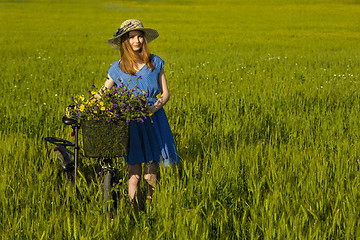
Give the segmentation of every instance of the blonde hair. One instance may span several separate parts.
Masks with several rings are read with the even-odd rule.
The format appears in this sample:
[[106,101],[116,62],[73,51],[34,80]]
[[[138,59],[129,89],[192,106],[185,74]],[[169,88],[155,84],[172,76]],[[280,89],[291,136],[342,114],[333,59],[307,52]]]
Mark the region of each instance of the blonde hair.
[[132,76],[137,72],[136,66],[138,65],[136,64],[139,59],[144,63],[153,71],[155,67],[151,57],[151,55],[149,51],[146,37],[144,35],[144,41],[138,57],[138,56],[133,50],[130,44],[129,39],[129,33],[126,33],[121,37],[120,42],[120,47],[121,59],[119,65],[120,69],[124,72]]

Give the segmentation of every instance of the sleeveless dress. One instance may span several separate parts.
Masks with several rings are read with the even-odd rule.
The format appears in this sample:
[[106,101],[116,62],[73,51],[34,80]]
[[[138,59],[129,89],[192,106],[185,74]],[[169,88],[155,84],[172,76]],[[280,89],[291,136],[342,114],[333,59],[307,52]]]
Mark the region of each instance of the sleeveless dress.
[[[130,123],[129,150],[129,154],[125,157],[125,161],[130,165],[140,163],[149,163],[156,162],[158,165],[167,166],[178,163],[179,159],[176,147],[166,114],[163,108],[161,108],[149,118],[145,118],[143,123],[132,121]],[[136,85],[141,90],[145,90],[149,94],[147,98],[149,106],[152,106],[157,100],[157,96],[161,91],[158,81],[160,73],[164,65],[164,61],[159,57],[155,55],[151,55],[155,68],[152,72],[145,64],[134,76],[132,76],[121,71],[119,67],[119,61],[115,61],[109,69],[108,73],[118,87],[121,83],[128,84],[130,89]]]

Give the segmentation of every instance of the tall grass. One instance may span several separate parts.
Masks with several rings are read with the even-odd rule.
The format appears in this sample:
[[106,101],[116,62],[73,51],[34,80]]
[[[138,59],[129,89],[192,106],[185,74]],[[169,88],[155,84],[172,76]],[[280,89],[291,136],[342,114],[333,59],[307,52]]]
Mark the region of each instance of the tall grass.
[[[0,231],[3,239],[120,239],[126,238],[175,239],[353,239],[359,237],[359,144],[360,103],[359,84],[360,61],[359,2],[350,0],[284,1],[143,1],[121,2],[103,1],[0,1],[0,68],[2,84],[1,93],[0,163],[3,169],[0,174]],[[71,139],[69,129],[61,124],[61,117],[72,96],[87,91],[91,85],[101,86],[111,63],[120,57],[105,44],[124,19],[137,18],[159,31],[160,37],[150,45],[151,51],[166,60],[165,69],[171,95],[170,101],[165,107],[182,162],[173,168],[160,168],[160,179],[153,202],[141,214],[134,214],[128,201],[126,167],[122,159],[117,159],[121,177],[119,188],[122,196],[119,213],[112,222],[105,220],[98,178],[90,185],[87,174],[95,165],[95,160],[82,157],[80,165],[82,172],[77,180],[85,199],[79,199],[73,189],[64,184],[59,169],[47,158],[43,140],[44,136],[56,136]]]

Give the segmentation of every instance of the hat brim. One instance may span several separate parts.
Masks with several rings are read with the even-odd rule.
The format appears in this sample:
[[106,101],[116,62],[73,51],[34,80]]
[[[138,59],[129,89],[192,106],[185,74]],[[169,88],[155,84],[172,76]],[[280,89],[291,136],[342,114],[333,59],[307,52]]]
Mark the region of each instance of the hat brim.
[[149,28],[134,28],[136,29],[131,29],[127,31],[126,31],[119,35],[115,37],[108,39],[107,43],[111,46],[110,47],[116,50],[120,50],[120,40],[121,36],[122,36],[128,32],[132,31],[136,31],[136,30],[144,32],[146,38],[148,43],[149,43],[155,39],[159,36],[159,34],[156,30]]

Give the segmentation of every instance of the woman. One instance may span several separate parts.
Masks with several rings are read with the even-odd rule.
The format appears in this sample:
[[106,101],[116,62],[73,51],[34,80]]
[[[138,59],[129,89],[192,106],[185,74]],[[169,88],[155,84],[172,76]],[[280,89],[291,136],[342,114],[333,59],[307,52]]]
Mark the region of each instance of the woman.
[[[157,56],[149,53],[147,44],[159,36],[158,32],[154,29],[144,28],[142,23],[134,18],[123,22],[113,38],[109,39],[108,43],[113,49],[120,50],[121,55],[121,59],[114,62],[108,71],[108,76],[104,86],[109,89],[115,85],[121,86],[120,83],[129,84],[129,88],[137,87],[149,93],[147,100],[152,109],[153,114],[151,119],[146,118],[144,123],[132,122],[130,124],[129,154],[125,159],[128,165],[128,172],[129,178],[128,189],[130,201],[134,204],[135,209],[141,208],[141,194],[138,190],[142,171],[142,165],[144,162],[144,178],[146,182],[146,198],[150,200],[154,191],[158,165],[162,165],[166,166],[178,163],[179,159],[169,124],[163,107],[169,99],[169,92],[163,67],[165,62]],[[160,92],[161,96],[157,99],[156,97]]]

